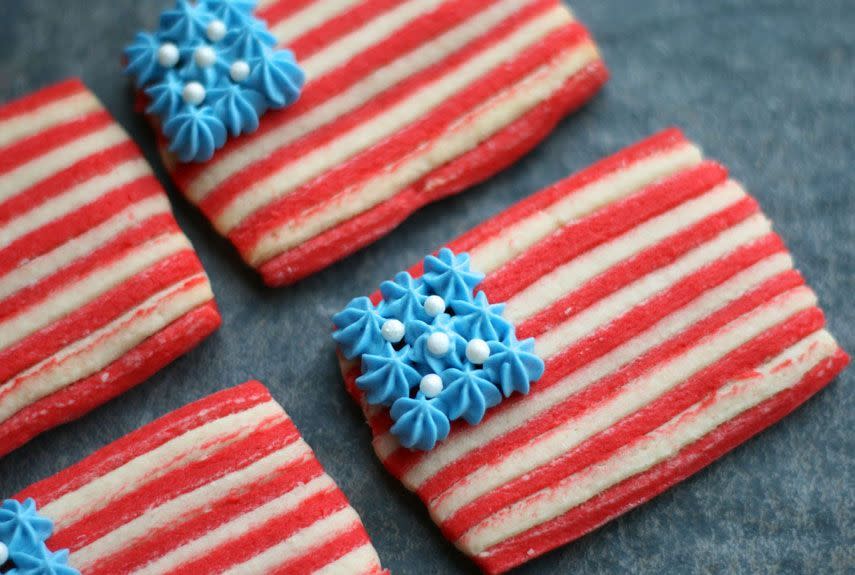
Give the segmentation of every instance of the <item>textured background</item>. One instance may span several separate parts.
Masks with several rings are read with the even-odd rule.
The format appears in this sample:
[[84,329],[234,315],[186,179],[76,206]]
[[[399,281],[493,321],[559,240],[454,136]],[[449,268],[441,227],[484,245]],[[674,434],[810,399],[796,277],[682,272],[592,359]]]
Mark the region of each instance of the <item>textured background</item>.
[[[386,566],[398,573],[475,573],[469,561],[442,538],[419,502],[388,477],[370,451],[368,429],[341,386],[327,319],[354,295],[371,292],[378,283],[466,229],[551,182],[668,125],[680,126],[754,192],[793,252],[797,263],[818,293],[832,331],[849,352],[855,351],[855,318],[851,301],[855,283],[855,180],[852,175],[855,145],[855,8],[852,0],[792,0],[780,1],[576,0],[573,7],[600,43],[613,77],[603,93],[518,164],[461,196],[427,207],[382,241],[292,288],[268,290],[167,182],[178,220],[194,243],[210,275],[225,319],[220,332],[141,386],[77,422],[47,433],[0,462],[0,494],[8,495],[72,463],[110,441],[190,401],[253,377],[264,381],[293,417],[331,475],[338,481],[361,514]],[[579,541],[528,564],[519,573],[710,572],[851,572],[855,567],[855,523],[853,497],[853,403],[851,393],[854,368],[788,418],[676,488]],[[161,174],[148,128],[132,111],[130,91],[118,68],[120,50],[138,28],[151,28],[167,0],[0,0],[4,34],[0,55],[0,100],[8,100],[71,75],[80,75],[147,152]]]

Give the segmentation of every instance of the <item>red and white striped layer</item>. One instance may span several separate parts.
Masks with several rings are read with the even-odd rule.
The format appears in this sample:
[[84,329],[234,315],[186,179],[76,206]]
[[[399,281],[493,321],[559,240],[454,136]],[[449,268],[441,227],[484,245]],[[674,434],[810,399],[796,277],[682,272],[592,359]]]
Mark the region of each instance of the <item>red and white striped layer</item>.
[[608,74],[588,33],[558,0],[277,0],[263,3],[258,12],[282,45],[293,49],[308,78],[301,100],[288,109],[266,113],[256,134],[233,139],[207,163],[182,165],[169,161],[176,184],[234,244],[248,264],[259,269],[268,285],[288,284],[319,270],[385,234],[423,204],[463,189],[507,166],[540,141],[564,115],[586,102],[606,80]]
[[382,573],[379,560],[358,516],[331,478],[326,474],[288,416],[260,383],[250,382],[212,395],[179,409],[105,447],[79,463],[24,490],[16,499],[35,498],[41,513],[55,521],[55,533],[47,543],[51,549],[70,548],[70,564],[87,575],[142,574],[322,574],[365,575]]
[[[448,439],[429,452],[409,452],[390,433],[388,412],[363,405],[373,430],[375,450],[388,469],[421,497],[447,537],[489,573],[500,573],[580,536],[666,489],[788,413],[827,383],[844,367],[849,359],[823,327],[824,317],[782,243],[752,198],[718,164],[703,160],[700,151],[675,130],[665,131],[532,196],[449,244],[455,252],[470,252],[473,268],[488,274],[482,286],[490,301],[507,301],[506,315],[517,324],[519,338],[537,337],[536,350],[546,363],[546,373],[527,396],[515,396],[489,411],[480,426],[454,425]],[[359,399],[357,364],[341,361],[349,390]]]
[[0,457],[45,430],[78,417],[143,380],[210,334],[220,323],[209,282],[191,246],[173,218],[167,197],[134,143],[82,83],[73,79],[0,107]]

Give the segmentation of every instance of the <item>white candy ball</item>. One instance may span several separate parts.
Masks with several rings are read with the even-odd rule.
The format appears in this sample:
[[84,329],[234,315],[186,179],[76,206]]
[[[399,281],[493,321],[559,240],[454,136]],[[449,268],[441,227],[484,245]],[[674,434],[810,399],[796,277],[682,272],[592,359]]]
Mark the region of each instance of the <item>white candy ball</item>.
[[233,81],[239,83],[247,79],[250,73],[250,65],[245,61],[241,60],[237,60],[230,66],[230,76]]
[[403,338],[405,333],[405,327],[403,323],[396,319],[389,319],[384,322],[381,328],[381,333],[384,339],[392,344],[400,342]]
[[446,304],[443,298],[437,295],[431,295],[426,300],[424,306],[425,311],[430,317],[435,317],[446,310]]
[[432,373],[424,376],[420,382],[420,391],[428,398],[434,398],[442,392],[443,388],[443,383],[441,377],[436,374]]
[[490,354],[489,346],[485,340],[476,338],[472,340],[467,344],[466,351],[466,358],[472,363],[478,365],[482,364],[489,358]]
[[206,96],[206,89],[198,82],[190,82],[184,86],[182,95],[184,102],[190,105],[198,105],[202,103]]
[[[8,560],[9,556],[9,552],[8,548],[4,543],[0,542],[0,565],[4,564]],[[440,389],[442,385],[440,380]]]
[[212,20],[206,28],[206,35],[211,42],[217,42],[224,38],[227,32],[226,24],[220,20]]
[[428,337],[427,344],[428,351],[433,355],[439,357],[444,356],[449,351],[450,345],[450,340],[447,334],[443,332],[435,332]]
[[208,68],[214,65],[217,57],[215,51],[209,46],[205,45],[197,48],[194,53],[194,60],[197,66],[201,68]]
[[174,43],[164,43],[158,48],[157,55],[158,62],[162,67],[171,68],[177,64],[180,56],[178,48]]

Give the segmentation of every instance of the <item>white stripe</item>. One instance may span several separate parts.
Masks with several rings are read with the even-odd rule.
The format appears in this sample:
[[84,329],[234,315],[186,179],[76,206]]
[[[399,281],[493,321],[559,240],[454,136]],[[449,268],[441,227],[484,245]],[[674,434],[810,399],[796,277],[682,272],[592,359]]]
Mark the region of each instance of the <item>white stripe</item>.
[[628,260],[643,251],[717,213],[743,199],[747,195],[735,182],[729,181],[633,227],[617,237],[597,246],[547,273],[506,301],[505,316],[513,323],[518,323],[521,319],[532,316],[566,295],[575,291],[593,278],[605,272],[615,265]]
[[31,209],[0,227],[0,248],[4,247],[23,236],[84,206],[89,205],[113,190],[152,173],[145,159],[139,158],[127,161],[112,168],[108,173],[94,177],[67,189],[62,193],[47,200],[41,204],[33,205]]
[[340,135],[333,141],[287,164],[267,177],[257,182],[234,198],[214,220],[218,231],[226,233],[248,216],[275,200],[289,193],[351,157],[388,137],[431,111],[446,100],[520,51],[566,23],[568,19],[565,9],[557,8],[528,23],[505,38],[503,42],[479,53],[454,69],[448,70],[440,77],[408,97],[369,120]]
[[222,150],[187,188],[187,195],[193,201],[198,203],[224,181],[252,163],[270,155],[277,150],[356,109],[399,82],[440,62],[473,40],[486,34],[503,20],[523,7],[523,3],[518,0],[503,0],[438,37],[371,73],[339,94],[263,135],[258,136],[231,150]]
[[363,575],[376,572],[380,570],[380,564],[379,559],[375,550],[370,544],[365,544],[353,550],[331,563],[318,570],[314,571],[312,575]]
[[569,477],[558,484],[517,502],[473,528],[463,536],[459,544],[467,553],[477,555],[494,545],[552,519],[570,510],[615,485],[677,455],[684,448],[703,438],[723,424],[800,382],[809,371],[836,352],[838,346],[826,331],[820,331],[799,342],[761,367],[747,379],[736,379],[640,440],[627,446],[609,460]]
[[110,124],[104,128],[86,135],[35,158],[0,177],[0,201],[4,201],[17,194],[69,167],[81,160],[96,153],[122,142],[127,141],[128,137],[121,127],[116,124]]
[[30,136],[47,130],[60,124],[101,109],[100,102],[89,92],[84,90],[58,100],[48,102],[29,112],[13,116],[4,121],[0,121],[0,146],[4,147]]
[[354,5],[362,0],[317,0],[298,12],[272,26],[269,31],[276,37],[279,44],[286,47],[290,42],[350,9]]
[[42,514],[53,519],[56,533],[77,521],[99,510],[143,485],[179,468],[208,457],[231,444],[244,438],[257,430],[260,424],[276,420],[287,421],[287,417],[275,401],[270,400],[247,409],[209,421],[182,434],[106,473],[93,477],[89,482],[45,505],[40,506]]
[[[336,486],[329,476],[323,474],[256,508],[252,509],[206,533],[201,537],[176,548],[154,561],[133,572],[136,575],[152,575],[171,572],[186,563],[214,552],[222,545],[263,525],[267,522],[294,509],[305,500],[320,493],[335,490]],[[312,456],[309,450],[306,457]]]
[[559,90],[566,80],[587,64],[598,57],[595,48],[588,43],[558,57],[557,61],[539,70],[509,90],[455,122],[443,136],[426,142],[401,162],[380,171],[378,176],[345,190],[330,201],[323,203],[315,213],[288,221],[261,237],[250,253],[250,264],[257,265],[284,251],[292,248],[343,221],[355,216],[392,197],[403,189],[421,179],[440,166],[469,151],[520,117]]
[[170,205],[165,195],[160,193],[145,198],[94,228],[92,228],[83,234],[32,260],[27,261],[4,276],[0,278],[0,301],[23,288],[34,284],[69,264],[94,252],[119,234],[158,214],[170,213]]
[[73,553],[74,565],[82,572],[97,562],[108,558],[112,555],[134,545],[136,541],[174,524],[184,518],[192,516],[224,499],[241,495],[285,465],[312,456],[311,450],[302,440],[298,439],[286,446],[242,468],[234,470],[193,490],[179,495],[146,510],[140,515],[110,531],[100,538]]
[[188,239],[180,232],[169,232],[134,248],[120,258],[92,270],[85,276],[50,293],[47,299],[36,304],[0,323],[0,349],[6,348],[90,302],[102,294],[140,272],[162,260],[180,251],[192,249]]
[[[157,294],[86,337],[77,341],[6,382],[0,385],[0,424],[25,407],[105,368],[138,345],[190,311],[213,298],[210,286],[206,281],[190,288],[184,287],[190,280],[183,281]],[[100,378],[109,378],[109,373],[104,372]],[[205,278],[202,274],[193,279]]]
[[570,222],[585,216],[606,205],[617,201],[656,181],[696,165],[702,161],[701,151],[693,145],[685,144],[676,148],[655,154],[605,176],[581,188],[549,206],[511,225],[495,236],[481,243],[469,251],[472,267],[484,273],[490,273],[528,249],[536,243]]
[[[450,437],[428,454],[404,476],[403,481],[409,488],[414,490],[444,467],[475,449],[521,425],[594,382],[621,369],[651,349],[670,339],[701,319],[722,308],[742,295],[761,280],[760,276],[755,277],[750,273],[742,273],[731,280],[705,293],[682,308],[668,315],[640,334],[567,376],[541,393],[530,396],[524,401],[503,412],[501,418],[491,418],[474,427],[463,430]],[[770,260],[770,268],[765,270],[771,274],[792,268],[792,260],[786,253]]]
[[225,571],[223,575],[256,575],[262,573],[268,573],[277,567],[285,564],[290,561],[308,554],[315,548],[353,527],[360,524],[359,517],[351,507],[345,507],[339,511],[324,518],[290,536],[284,541],[255,556],[247,562],[237,565]]
[[757,310],[739,318],[710,337],[641,377],[624,385],[618,393],[575,418],[568,419],[536,440],[504,455],[504,459],[494,465],[484,467],[465,478],[463,484],[454,487],[431,509],[437,521],[442,522],[464,506],[500,486],[540,467],[568,452],[595,435],[668,393],[702,370],[717,362],[726,355],[790,316],[815,304],[815,296],[806,288],[798,288],[780,296]]

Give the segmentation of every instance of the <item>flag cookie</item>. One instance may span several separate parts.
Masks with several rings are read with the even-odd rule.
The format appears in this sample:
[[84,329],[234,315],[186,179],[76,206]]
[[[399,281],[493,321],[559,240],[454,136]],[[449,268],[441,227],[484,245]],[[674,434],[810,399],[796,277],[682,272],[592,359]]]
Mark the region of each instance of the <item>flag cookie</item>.
[[[423,204],[460,191],[506,167],[542,140],[561,118],[587,101],[605,82],[608,74],[591,37],[558,0],[346,0],[271,0],[259,2],[253,15],[248,12],[254,2],[207,1],[192,9],[184,2],[162,15],[160,36],[139,38],[125,53],[130,73],[158,70],[160,50],[166,45],[163,63],[182,69],[142,100],[153,117],[167,109],[183,116],[162,127],[166,162],[178,187],[236,247],[245,261],[271,285],[289,284],[327,266],[385,234]],[[265,104],[268,78],[279,78],[272,92],[281,94],[282,109]],[[208,161],[183,163],[175,156],[192,156],[183,146],[192,141]],[[192,36],[184,49],[176,43],[176,22],[187,22]],[[273,62],[278,62],[275,74],[262,74]],[[232,18],[242,31],[230,31]]]
[[[452,242],[436,256],[384,285],[372,298],[359,298],[335,318],[342,369],[348,389],[362,405],[373,432],[375,452],[390,472],[422,499],[444,534],[486,572],[498,574],[583,535],[667,489],[789,413],[834,378],[849,359],[824,327],[824,316],[785,247],[756,203],[720,164],[707,160],[679,131],[669,129],[528,198]],[[505,321],[516,329],[512,341],[531,341],[530,354],[544,362],[544,373],[525,374],[493,345],[462,369],[470,374],[465,402],[459,391],[444,402],[442,394],[459,384],[410,352],[425,329],[450,331],[448,338],[455,342],[461,311],[468,326],[469,309],[447,308],[444,323],[426,318],[437,273],[454,276],[443,280],[484,294],[479,316],[498,327]],[[502,387],[501,373],[514,373],[531,385],[494,402],[477,421],[459,420],[442,429],[442,414],[456,414],[479,394],[499,398],[487,385]],[[413,386],[401,407],[377,401],[377,389],[397,389],[403,379]],[[399,331],[385,323],[400,316],[405,306],[429,327]],[[386,341],[405,358],[385,362],[395,369],[376,370]],[[419,436],[439,429],[434,446],[410,442],[415,429]],[[442,270],[434,261],[445,253],[461,259]],[[436,355],[449,353],[439,345]]]
[[218,327],[220,319],[206,275],[189,242],[173,218],[168,199],[136,145],[81,82],[72,79],[0,107],[0,457],[45,430],[78,417],[142,381],[196,345]]
[[[69,567],[87,575],[186,573],[373,575],[385,572],[357,514],[325,471],[284,411],[260,383],[251,382],[217,393],[175,411],[114,442],[75,465],[28,488],[3,505],[34,510],[41,522],[48,554],[59,554]],[[15,562],[15,541],[5,536],[3,509],[0,509],[0,542],[6,543]]]

